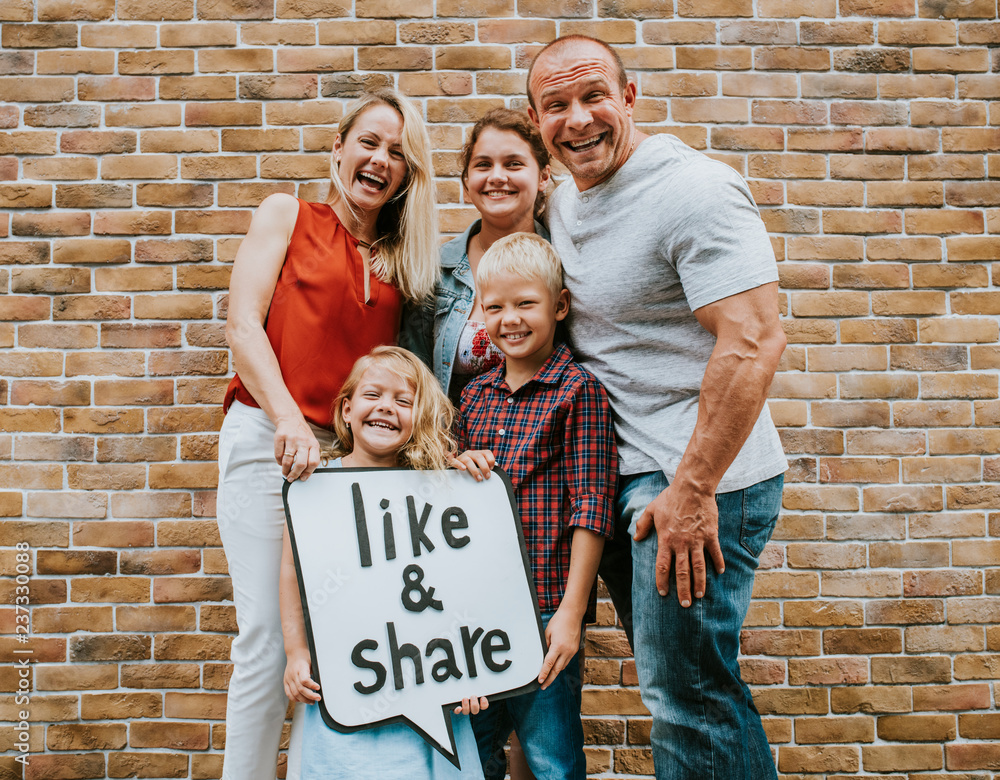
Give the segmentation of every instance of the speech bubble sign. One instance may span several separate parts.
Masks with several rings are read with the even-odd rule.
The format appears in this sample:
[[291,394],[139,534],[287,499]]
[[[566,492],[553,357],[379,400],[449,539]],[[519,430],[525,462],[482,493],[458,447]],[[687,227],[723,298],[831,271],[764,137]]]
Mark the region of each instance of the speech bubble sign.
[[316,470],[307,482],[298,481],[284,485],[285,510],[298,577],[315,679],[321,686],[320,712],[327,726],[343,733],[403,721],[456,766],[460,765],[448,709],[465,698],[487,696],[495,700],[535,690],[546,647],[531,571],[509,478],[498,468],[490,479],[477,483],[467,472],[345,468]]

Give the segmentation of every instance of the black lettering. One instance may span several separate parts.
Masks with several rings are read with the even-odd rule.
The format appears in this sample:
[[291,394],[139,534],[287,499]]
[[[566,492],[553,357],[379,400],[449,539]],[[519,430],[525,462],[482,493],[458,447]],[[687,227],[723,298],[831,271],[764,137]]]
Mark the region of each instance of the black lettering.
[[356,667],[371,670],[375,675],[375,682],[370,685],[365,685],[359,681],[354,684],[355,689],[360,693],[368,695],[377,692],[384,686],[386,679],[386,670],[381,663],[364,658],[363,654],[364,650],[378,650],[378,642],[372,639],[361,640],[354,648],[351,657],[352,661]]
[[359,483],[352,483],[352,494],[354,506],[357,538],[360,557],[362,567],[368,567],[372,566],[371,552],[365,512]]
[[500,629],[495,629],[488,632],[483,639],[481,652],[485,666],[492,672],[501,672],[507,669],[512,663],[510,659],[506,659],[500,663],[496,663],[493,657],[495,652],[508,652],[511,647],[508,634]]
[[394,623],[388,621],[386,625],[389,642],[389,649],[393,672],[395,690],[402,690],[405,684],[402,669],[402,661],[404,657],[412,659],[414,665],[416,685],[424,683],[422,664],[419,650],[414,644],[406,643],[401,646],[398,645]]
[[[386,560],[389,561],[396,559],[396,553],[391,513],[386,511],[383,517],[383,528]],[[380,503],[381,509],[387,510],[390,502],[384,498]]]
[[476,643],[484,630],[478,626],[470,636],[468,626],[461,626],[461,632],[462,642],[470,678],[477,678],[477,671],[474,653]]
[[412,549],[414,557],[419,557],[421,553],[421,543],[425,546],[428,552],[434,551],[434,545],[425,532],[425,528],[432,508],[431,504],[426,504],[418,521],[414,500],[412,496],[407,496],[406,501],[407,503]]
[[436,682],[443,682],[452,677],[459,679],[464,676],[458,668],[452,644],[448,639],[436,638],[429,641],[424,654],[429,658],[436,649],[444,650],[446,657],[436,662],[432,668],[431,675]]
[[459,529],[468,529],[469,525],[467,516],[461,508],[455,507],[450,507],[442,514],[442,532],[448,545],[454,549],[459,549],[465,546],[470,542],[470,538],[466,536],[455,537],[454,530]]

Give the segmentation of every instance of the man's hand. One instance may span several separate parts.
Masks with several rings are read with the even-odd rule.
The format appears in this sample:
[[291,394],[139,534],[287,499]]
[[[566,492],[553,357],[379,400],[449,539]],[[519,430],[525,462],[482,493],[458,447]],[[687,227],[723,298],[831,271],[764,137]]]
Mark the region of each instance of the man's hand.
[[719,574],[726,569],[718,536],[718,510],[714,494],[705,495],[689,484],[675,481],[655,498],[644,510],[637,520],[635,541],[646,538],[655,525],[658,544],[656,567],[656,587],[661,597],[669,594],[669,577],[672,563],[675,568],[678,600],[683,608],[691,605],[692,578],[695,598],[704,597],[707,581],[706,551],[711,558]]

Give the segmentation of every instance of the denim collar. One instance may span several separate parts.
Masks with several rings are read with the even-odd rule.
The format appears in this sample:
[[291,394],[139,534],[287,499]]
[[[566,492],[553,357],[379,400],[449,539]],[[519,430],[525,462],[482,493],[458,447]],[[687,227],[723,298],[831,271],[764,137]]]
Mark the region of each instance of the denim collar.
[[[462,268],[469,269],[467,250],[468,242],[474,234],[478,233],[481,228],[482,220],[477,218],[457,237],[447,242],[441,247],[440,257],[442,269],[451,269],[458,275]],[[536,233],[548,241],[550,237],[549,232],[543,223],[535,220],[534,224]]]

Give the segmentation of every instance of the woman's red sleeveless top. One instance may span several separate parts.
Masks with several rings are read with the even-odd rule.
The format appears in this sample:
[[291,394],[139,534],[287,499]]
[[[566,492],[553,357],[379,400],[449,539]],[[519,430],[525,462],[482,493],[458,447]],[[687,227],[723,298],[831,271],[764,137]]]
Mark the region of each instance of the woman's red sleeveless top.
[[[308,421],[324,428],[331,427],[333,402],[355,361],[376,346],[396,343],[403,297],[394,286],[370,275],[370,298],[366,303],[364,289],[364,263],[357,248],[357,240],[349,234],[329,205],[300,201],[297,219],[269,308],[265,330],[278,362],[285,385]],[[234,399],[250,406],[259,407],[237,375],[230,383],[224,401],[224,409],[228,409]]]

